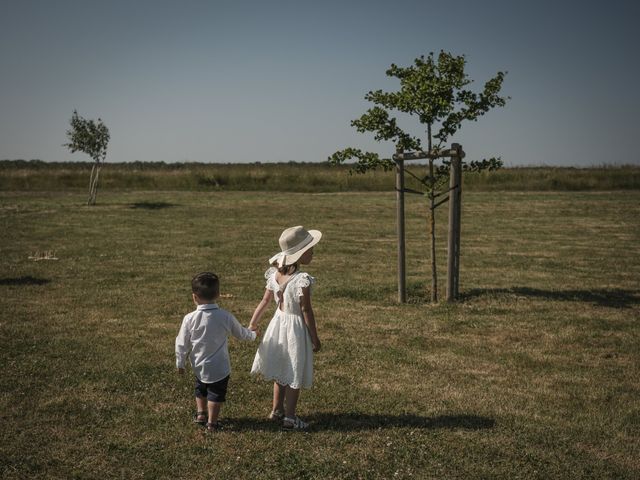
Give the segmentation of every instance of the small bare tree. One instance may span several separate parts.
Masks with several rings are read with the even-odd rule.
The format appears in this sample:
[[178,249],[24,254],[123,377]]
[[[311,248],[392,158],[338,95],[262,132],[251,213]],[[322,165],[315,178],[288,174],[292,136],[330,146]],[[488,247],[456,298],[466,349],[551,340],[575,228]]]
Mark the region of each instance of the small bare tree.
[[95,205],[97,196],[97,190],[100,171],[102,163],[106,160],[107,147],[110,137],[109,131],[100,118],[96,121],[92,120],[87,120],[82,117],[80,117],[75,109],[70,122],[71,128],[66,132],[70,142],[62,145],[70,149],[72,153],[80,151],[90,156],[94,161],[91,173],[89,188],[89,194],[87,205]]

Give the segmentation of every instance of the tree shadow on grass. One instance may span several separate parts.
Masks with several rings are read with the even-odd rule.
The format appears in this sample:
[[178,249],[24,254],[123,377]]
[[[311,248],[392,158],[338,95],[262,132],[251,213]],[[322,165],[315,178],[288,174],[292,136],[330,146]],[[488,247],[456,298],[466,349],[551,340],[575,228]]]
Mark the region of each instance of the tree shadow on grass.
[[507,294],[511,294],[557,301],[578,301],[606,307],[617,308],[631,308],[631,306],[640,304],[640,292],[631,290],[613,289],[577,290],[545,290],[527,287],[514,287],[503,289],[473,289],[461,293],[460,300],[463,301],[475,298]]
[[23,277],[5,278],[0,278],[0,285],[6,285],[13,286],[20,285],[18,286],[29,285],[42,285],[50,283],[50,280],[47,279],[37,278],[30,276],[21,276]]
[[[425,417],[414,415],[378,415],[354,413],[321,413],[305,417],[304,420],[310,423],[309,431],[359,431],[395,428],[404,428],[434,430],[440,429],[455,430],[481,430],[494,428],[495,420],[491,418],[468,414],[448,415],[441,415],[433,417]],[[280,424],[266,419],[242,418],[228,419],[227,423],[230,430],[269,430],[276,431],[281,430]]]
[[165,202],[138,202],[129,205],[129,208],[134,209],[158,210],[162,209],[169,208],[176,206],[177,205]]

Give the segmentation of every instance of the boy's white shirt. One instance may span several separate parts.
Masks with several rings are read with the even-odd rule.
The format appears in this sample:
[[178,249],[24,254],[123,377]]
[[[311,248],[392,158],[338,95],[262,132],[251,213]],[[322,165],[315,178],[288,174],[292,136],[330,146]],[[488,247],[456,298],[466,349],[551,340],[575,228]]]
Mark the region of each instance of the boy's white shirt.
[[197,309],[185,316],[175,342],[176,362],[177,368],[184,368],[186,355],[189,354],[190,360],[194,373],[202,383],[213,383],[223,379],[231,373],[227,339],[229,334],[241,340],[255,340],[257,333],[244,328],[233,315],[225,310],[219,308],[217,304],[198,305]]

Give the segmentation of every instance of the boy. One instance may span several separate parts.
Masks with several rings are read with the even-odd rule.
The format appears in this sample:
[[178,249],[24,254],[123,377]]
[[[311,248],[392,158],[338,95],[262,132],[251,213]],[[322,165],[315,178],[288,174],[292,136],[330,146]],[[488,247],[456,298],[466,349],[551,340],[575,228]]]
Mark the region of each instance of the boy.
[[225,400],[228,382],[231,370],[227,342],[229,333],[240,340],[255,340],[257,333],[243,327],[231,313],[219,308],[215,301],[219,296],[219,279],[214,273],[203,272],[192,278],[192,297],[197,309],[185,316],[175,342],[176,362],[178,373],[183,375],[185,359],[188,353],[195,376],[195,393],[197,409],[195,422],[206,427],[208,431],[213,431],[221,428],[218,418],[222,405]]

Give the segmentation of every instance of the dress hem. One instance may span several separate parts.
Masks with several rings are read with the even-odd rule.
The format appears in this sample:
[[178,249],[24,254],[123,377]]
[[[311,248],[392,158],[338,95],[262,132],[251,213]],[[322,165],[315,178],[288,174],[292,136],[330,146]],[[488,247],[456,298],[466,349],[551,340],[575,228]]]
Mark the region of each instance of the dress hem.
[[312,384],[307,385],[301,384],[303,385],[297,385],[292,382],[284,381],[276,376],[269,376],[265,375],[261,372],[251,372],[251,375],[254,376],[259,377],[266,381],[273,381],[281,385],[287,386],[294,389],[303,389],[301,388],[310,389],[312,386]]

